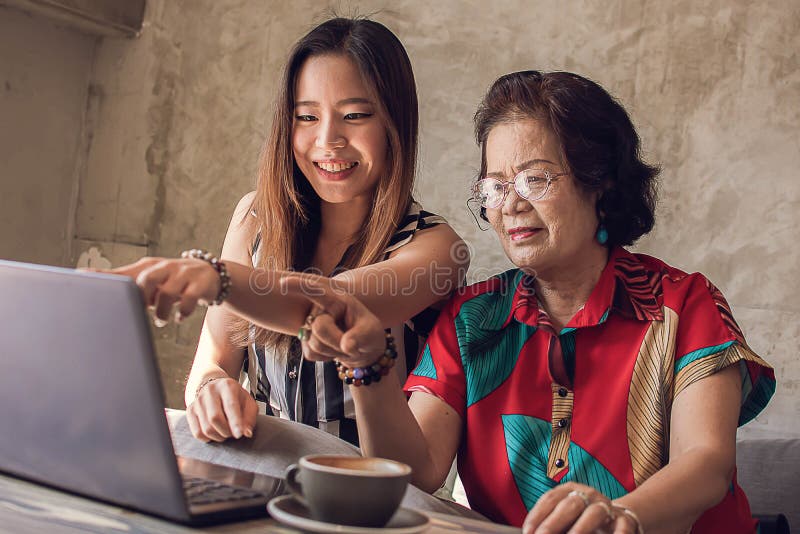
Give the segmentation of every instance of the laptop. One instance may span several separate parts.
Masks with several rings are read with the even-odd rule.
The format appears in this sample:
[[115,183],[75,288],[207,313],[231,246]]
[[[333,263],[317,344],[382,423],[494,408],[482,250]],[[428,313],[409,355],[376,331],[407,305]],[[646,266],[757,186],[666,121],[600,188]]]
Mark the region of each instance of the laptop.
[[138,286],[126,277],[0,260],[0,472],[182,523],[194,525],[218,523],[267,515],[266,504],[273,496],[285,493],[283,480],[181,457],[174,453],[164,409],[165,404],[147,315]]

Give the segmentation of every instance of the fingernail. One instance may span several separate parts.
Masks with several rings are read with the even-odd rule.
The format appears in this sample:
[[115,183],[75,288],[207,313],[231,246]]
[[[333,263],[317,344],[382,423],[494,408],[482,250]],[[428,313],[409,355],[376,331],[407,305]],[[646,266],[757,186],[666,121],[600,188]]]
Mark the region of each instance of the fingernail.
[[182,315],[180,311],[177,311],[174,316],[174,319],[176,323],[180,323],[184,320],[184,316]]
[[251,428],[245,428],[244,433],[244,434],[247,438],[251,438],[253,436],[253,432]]
[[160,319],[159,317],[154,317],[153,319],[154,325],[158,328],[162,328],[168,324],[168,321]]
[[238,439],[242,437],[243,435],[241,428],[237,425],[233,425],[232,428],[233,433],[235,438]]

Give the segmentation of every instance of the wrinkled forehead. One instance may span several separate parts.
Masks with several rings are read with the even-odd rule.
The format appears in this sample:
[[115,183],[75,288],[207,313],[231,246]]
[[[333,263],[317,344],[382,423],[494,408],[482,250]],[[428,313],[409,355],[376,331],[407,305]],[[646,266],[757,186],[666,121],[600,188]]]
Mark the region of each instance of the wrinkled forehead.
[[545,121],[531,118],[500,123],[493,127],[488,134],[485,147],[485,174],[491,176],[495,175],[512,176],[527,168],[550,168],[560,166],[562,161],[561,148],[557,137],[550,126]]

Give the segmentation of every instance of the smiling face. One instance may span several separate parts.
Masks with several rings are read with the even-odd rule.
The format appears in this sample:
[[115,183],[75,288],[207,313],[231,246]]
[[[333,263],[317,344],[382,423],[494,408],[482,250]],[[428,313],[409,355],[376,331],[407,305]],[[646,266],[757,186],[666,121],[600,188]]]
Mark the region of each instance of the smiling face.
[[298,74],[295,87],[295,106],[292,130],[292,142],[295,161],[323,202],[340,203],[355,201],[368,202],[372,197],[376,184],[384,175],[388,150],[387,131],[377,103],[364,83],[356,65],[345,55],[329,55],[311,56],[305,63]]
[[[494,228],[509,259],[519,267],[534,270],[542,279],[577,268],[595,253],[605,254],[605,249],[594,240],[598,222],[595,210],[596,194],[589,194],[580,189],[572,175],[568,174],[554,180],[546,194],[540,199],[532,202],[520,197],[512,185],[501,207],[486,210],[487,217]],[[491,129],[486,141],[486,164],[487,176],[509,182],[520,171],[531,168],[548,170],[553,174],[570,171],[562,158],[558,139],[546,123],[532,118],[499,124]]]

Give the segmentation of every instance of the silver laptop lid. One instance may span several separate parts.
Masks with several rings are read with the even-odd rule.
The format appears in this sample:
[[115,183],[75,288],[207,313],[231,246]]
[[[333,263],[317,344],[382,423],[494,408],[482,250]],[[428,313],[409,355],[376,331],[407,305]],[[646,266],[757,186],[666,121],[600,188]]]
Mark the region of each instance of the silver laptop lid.
[[0,260],[0,470],[8,473],[103,500],[180,520],[189,518],[164,413],[164,402],[143,302],[137,286],[129,278]]

